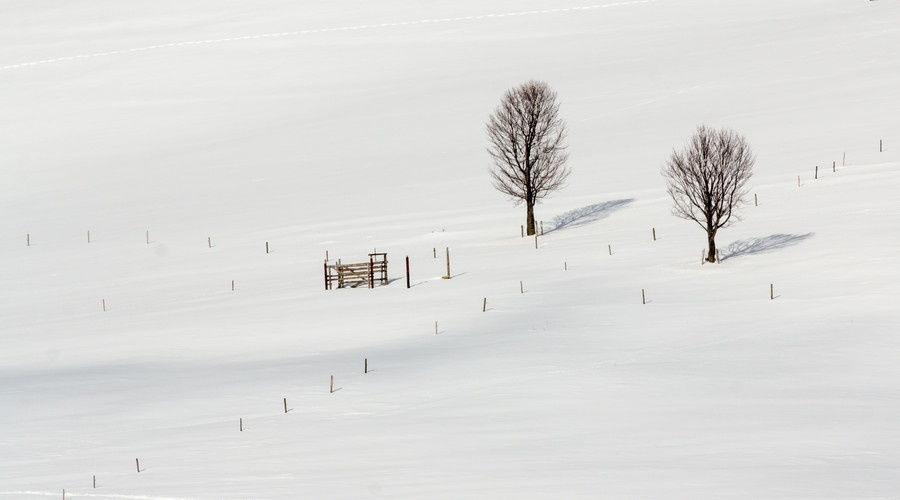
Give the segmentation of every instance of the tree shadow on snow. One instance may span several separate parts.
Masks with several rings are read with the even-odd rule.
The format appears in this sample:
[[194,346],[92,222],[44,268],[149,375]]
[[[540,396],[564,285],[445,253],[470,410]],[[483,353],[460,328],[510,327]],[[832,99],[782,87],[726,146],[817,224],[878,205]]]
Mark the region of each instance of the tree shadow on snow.
[[736,241],[728,245],[727,249],[723,253],[721,260],[747,255],[763,253],[774,251],[798,244],[814,235],[814,233],[807,233],[802,235],[786,234],[774,234],[769,236]]
[[568,228],[586,225],[608,217],[612,213],[632,203],[635,199],[621,199],[593,204],[567,212],[554,218],[552,222],[553,226],[547,232],[551,232]]

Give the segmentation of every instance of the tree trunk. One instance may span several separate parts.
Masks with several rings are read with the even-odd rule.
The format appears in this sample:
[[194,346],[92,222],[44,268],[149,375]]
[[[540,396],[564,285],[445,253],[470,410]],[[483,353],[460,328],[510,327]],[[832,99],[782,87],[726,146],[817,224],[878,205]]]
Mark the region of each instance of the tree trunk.
[[716,251],[715,236],[715,232],[710,231],[712,232],[708,232],[708,244],[709,248],[707,258],[706,260],[711,263],[716,263]]
[[534,206],[533,202],[527,201],[526,203],[527,211],[526,230],[528,236],[532,236],[536,233],[534,212]]

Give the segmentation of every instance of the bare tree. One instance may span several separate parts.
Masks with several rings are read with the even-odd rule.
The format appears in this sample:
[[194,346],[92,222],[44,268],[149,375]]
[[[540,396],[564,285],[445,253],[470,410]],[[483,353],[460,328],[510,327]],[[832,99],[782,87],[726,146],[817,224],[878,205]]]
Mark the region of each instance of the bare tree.
[[500,104],[489,118],[486,127],[490,144],[487,150],[493,161],[491,175],[494,187],[515,200],[516,204],[525,202],[527,213],[526,226],[528,235],[535,235],[534,205],[551,192],[562,187],[570,172],[566,165],[568,157],[564,143],[566,136],[566,125],[559,115],[559,105],[556,101],[557,95],[547,83],[533,80],[507,91]]
[[740,220],[735,212],[745,200],[747,193],[745,187],[752,174],[755,157],[743,136],[729,129],[712,129],[701,125],[682,151],[673,151],[662,172],[667,182],[667,191],[674,201],[673,214],[679,217],[697,222],[707,233],[709,247],[707,261],[715,263],[716,257],[715,237],[718,230]]

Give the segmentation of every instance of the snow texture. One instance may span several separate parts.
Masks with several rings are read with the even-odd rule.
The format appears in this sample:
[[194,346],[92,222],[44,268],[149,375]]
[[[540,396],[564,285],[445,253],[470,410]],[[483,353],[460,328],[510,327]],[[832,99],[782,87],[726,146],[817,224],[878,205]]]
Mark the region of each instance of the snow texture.
[[[66,499],[625,499],[831,499],[900,497],[900,264],[900,64],[900,3],[890,1],[804,0],[482,1],[87,0],[80,2],[0,2],[0,500]],[[536,77],[556,89],[569,130],[572,174],[567,187],[536,207],[545,233],[536,240],[519,237],[525,211],[490,188],[484,124],[505,90]],[[747,137],[758,157],[742,222],[720,232],[721,263],[700,265],[706,237],[696,225],[673,217],[660,172],[664,159],[701,124],[730,127]],[[374,288],[323,290],[323,260],[361,262],[374,250],[388,253],[390,283]],[[409,256],[412,286],[407,290],[403,259]]]

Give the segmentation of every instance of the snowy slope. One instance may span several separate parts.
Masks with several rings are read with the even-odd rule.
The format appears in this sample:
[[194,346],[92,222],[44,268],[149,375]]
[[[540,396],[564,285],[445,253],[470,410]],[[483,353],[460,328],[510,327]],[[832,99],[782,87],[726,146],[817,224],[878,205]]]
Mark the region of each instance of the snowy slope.
[[[900,135],[899,5],[894,2],[826,0],[553,2],[443,1],[165,2],[93,0],[79,3],[0,2],[0,277],[0,499],[65,498],[207,499],[378,498],[892,498],[900,495],[898,326]],[[506,89],[530,78],[545,79],[558,91],[569,126],[573,174],[568,187],[537,207],[547,233],[537,241],[518,237],[524,214],[489,186],[483,123]],[[659,172],[666,154],[683,144],[698,123],[734,128],[744,134],[759,154],[751,201],[741,223],[720,233],[723,263],[700,266],[701,229],[671,216]],[[373,290],[322,290],[322,259],[363,260],[372,249],[389,252],[391,283]],[[410,256],[412,288],[406,289],[402,260]],[[450,248],[453,279],[446,280],[445,248]]]

